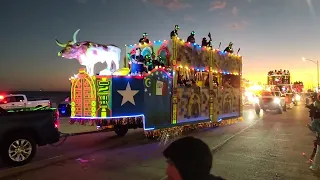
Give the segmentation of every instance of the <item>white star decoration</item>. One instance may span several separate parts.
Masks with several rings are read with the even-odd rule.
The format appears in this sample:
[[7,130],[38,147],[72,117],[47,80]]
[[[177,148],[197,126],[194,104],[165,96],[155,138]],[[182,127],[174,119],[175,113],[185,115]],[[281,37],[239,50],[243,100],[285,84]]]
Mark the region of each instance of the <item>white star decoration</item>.
[[135,105],[134,96],[140,91],[138,90],[131,90],[131,87],[129,82],[128,82],[125,90],[120,90],[116,91],[121,95],[122,95],[122,101],[121,106],[125,104],[126,102],[130,102],[131,104]]

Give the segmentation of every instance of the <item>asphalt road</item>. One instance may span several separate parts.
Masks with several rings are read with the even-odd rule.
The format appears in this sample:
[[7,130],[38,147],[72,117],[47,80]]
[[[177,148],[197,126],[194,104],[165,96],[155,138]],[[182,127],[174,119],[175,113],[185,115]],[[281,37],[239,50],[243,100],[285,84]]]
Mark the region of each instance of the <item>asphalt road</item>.
[[[280,115],[269,112],[256,116],[253,110],[247,110],[244,117],[245,121],[234,125],[201,131],[191,134],[202,139],[209,144],[212,149],[216,149],[214,153],[213,173],[224,177],[230,180],[253,180],[257,179],[262,180],[287,180],[318,179],[317,175],[308,170],[307,157],[303,156],[303,153],[309,154],[312,150],[312,142],[314,135],[304,126],[309,123],[308,112],[304,107],[300,106]],[[34,161],[26,166],[17,168],[2,168],[0,171],[0,179],[7,180],[67,180],[71,179],[84,180],[90,179],[95,180],[105,179],[116,180],[128,179],[133,180],[137,179],[142,180],[146,179],[155,180],[165,179],[165,171],[166,165],[161,153],[167,143],[152,141],[145,139],[141,130],[130,131],[126,137],[120,138],[116,138],[113,132],[107,133],[100,133],[69,137],[63,145],[58,147],[47,146],[40,148]],[[1,178],[1,176],[15,173],[19,173],[11,177]],[[29,170],[29,171],[21,173],[17,172]]]

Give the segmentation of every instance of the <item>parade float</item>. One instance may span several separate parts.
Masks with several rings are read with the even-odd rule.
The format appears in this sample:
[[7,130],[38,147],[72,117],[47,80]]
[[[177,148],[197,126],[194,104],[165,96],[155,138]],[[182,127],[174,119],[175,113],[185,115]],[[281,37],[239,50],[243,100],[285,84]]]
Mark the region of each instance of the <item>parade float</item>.
[[287,106],[288,104],[290,109],[294,105],[298,105],[300,102],[301,98],[300,94],[303,86],[303,83],[301,87],[300,83],[296,82],[292,84],[291,83],[291,78],[289,70],[279,70],[269,71],[268,74],[268,87],[273,91],[280,91],[285,97],[286,95],[286,100]]
[[[76,59],[87,68],[80,69],[79,73],[70,78],[71,84],[71,111],[70,124],[77,123],[84,125],[94,125],[101,129],[109,128],[115,131],[117,135],[124,136],[130,128],[143,128],[147,137],[155,137],[179,134],[187,130],[208,127],[213,127],[237,122],[242,120],[241,76],[242,68],[242,59],[240,55],[230,53],[206,46],[185,42],[177,37],[173,37],[169,40],[153,41],[125,46],[126,55],[122,63],[120,60],[120,48],[114,45],[103,45],[87,41],[81,42],[76,41],[79,30],[74,33],[73,40],[64,44],[56,40],[57,44],[63,48],[57,55],[69,59]],[[95,72],[95,66],[98,62],[107,64],[107,68],[99,72]]]

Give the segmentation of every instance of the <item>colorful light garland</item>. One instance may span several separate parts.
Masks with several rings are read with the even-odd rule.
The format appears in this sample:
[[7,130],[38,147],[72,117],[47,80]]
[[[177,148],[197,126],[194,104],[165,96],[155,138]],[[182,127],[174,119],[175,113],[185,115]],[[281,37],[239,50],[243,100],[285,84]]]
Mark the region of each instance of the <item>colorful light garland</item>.
[[[180,69],[178,68],[184,68],[190,71],[205,72],[210,72],[210,70],[207,68],[200,68],[202,69],[198,68],[189,67],[187,66],[178,65],[174,67],[178,70]],[[219,70],[221,71],[216,70],[212,70],[211,72],[215,73],[233,75],[243,75],[240,73],[234,72],[230,72]]]
[[[149,71],[147,72],[149,73],[134,75],[129,75],[131,74],[125,75],[113,75],[111,76],[117,77],[130,78],[134,78],[143,79],[145,77],[158,70],[162,71],[168,75],[168,77],[172,78],[172,74],[165,69],[170,69],[165,67],[160,66],[156,66],[153,70]],[[70,81],[78,78],[78,75],[74,75],[69,78]],[[101,75],[97,75],[98,78]]]
[[148,138],[153,139],[157,139],[161,141],[165,141],[170,138],[175,138],[173,137],[179,136],[187,132],[189,132],[193,130],[196,130],[204,128],[208,128],[224,126],[229,125],[243,121],[243,117],[235,117],[237,118],[225,119],[227,120],[212,122],[213,121],[204,122],[193,124],[184,125],[167,128],[164,129],[150,130],[145,131],[145,136]]

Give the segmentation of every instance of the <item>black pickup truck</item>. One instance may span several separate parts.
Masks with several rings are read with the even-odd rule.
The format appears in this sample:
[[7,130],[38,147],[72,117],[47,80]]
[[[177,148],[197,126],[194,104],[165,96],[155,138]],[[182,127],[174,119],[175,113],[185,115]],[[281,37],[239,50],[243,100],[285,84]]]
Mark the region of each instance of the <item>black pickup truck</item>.
[[37,146],[42,146],[55,143],[59,141],[60,135],[58,128],[58,122],[59,114],[56,109],[38,109],[28,110],[24,109],[18,110],[5,110],[0,107],[0,157],[5,164],[12,166],[18,166],[23,165],[28,163],[32,160],[35,155],[37,150]]

